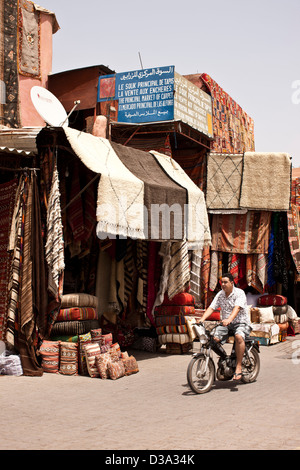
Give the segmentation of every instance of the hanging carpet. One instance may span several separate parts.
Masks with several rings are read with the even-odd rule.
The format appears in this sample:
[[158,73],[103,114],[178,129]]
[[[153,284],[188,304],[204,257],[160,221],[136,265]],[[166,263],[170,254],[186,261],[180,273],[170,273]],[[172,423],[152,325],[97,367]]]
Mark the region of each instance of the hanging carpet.
[[200,239],[203,240],[203,244],[197,247],[198,250],[202,249],[204,245],[209,245],[211,242],[211,237],[204,194],[188,176],[187,174],[174,159],[169,156],[159,153],[155,151],[151,151],[159,164],[172,180],[186,189],[188,194],[187,221],[186,228],[187,232],[186,237],[190,242],[196,242]]
[[35,10],[33,2],[26,0],[19,2],[18,21],[18,29],[19,37],[18,45],[19,61],[18,65],[20,74],[30,77],[37,78],[41,78],[40,61],[40,50],[41,46],[40,41],[40,12]]
[[67,127],[64,130],[71,147],[81,160],[88,168],[96,173],[101,174],[98,190],[97,211],[97,221],[99,222],[97,227],[98,237],[101,232],[124,236],[132,238],[144,238],[144,216],[143,212],[144,196],[144,183],[130,172],[118,157],[116,153],[108,140],[90,135]]
[[290,204],[291,178],[292,165],[290,156],[286,153],[267,153],[245,152],[244,157],[243,177],[241,191],[240,204],[241,208],[266,211],[272,210],[277,211],[285,211],[289,210]]
[[208,209],[226,210],[231,209],[240,209],[239,200],[242,181],[243,163],[243,155],[235,154],[218,154],[210,153],[207,158],[207,179],[206,200]]
[[17,42],[18,34],[18,1],[10,1],[0,0],[0,58],[1,62],[0,73],[1,86],[0,115],[0,122],[6,126],[13,127],[20,127],[19,91],[18,68]]
[[[184,213],[183,209],[187,201],[187,194],[185,190],[170,179],[164,171],[161,171],[154,157],[149,152],[145,152],[118,144],[111,142],[111,145],[118,157],[127,169],[144,183],[144,204],[146,211],[147,219],[145,220],[144,231],[145,238],[158,240],[165,239],[182,239],[184,236],[183,227],[184,229]],[[155,209],[163,205],[167,208],[175,208],[175,217],[170,212],[170,223],[164,224],[164,220],[168,222],[167,218],[164,219],[163,214],[158,214]],[[176,210],[177,206],[179,210]]]
[[9,303],[8,294],[8,289],[10,273],[10,265],[11,257],[7,250],[8,248],[11,219],[13,214],[14,209],[15,195],[17,187],[17,180],[14,180],[0,185],[0,260],[1,258],[0,267],[0,340],[5,340],[6,329],[7,325],[7,308]]
[[267,253],[268,249],[271,217],[271,212],[265,211],[249,211],[245,214],[214,214],[212,217],[212,250],[233,253],[251,254],[256,253]]

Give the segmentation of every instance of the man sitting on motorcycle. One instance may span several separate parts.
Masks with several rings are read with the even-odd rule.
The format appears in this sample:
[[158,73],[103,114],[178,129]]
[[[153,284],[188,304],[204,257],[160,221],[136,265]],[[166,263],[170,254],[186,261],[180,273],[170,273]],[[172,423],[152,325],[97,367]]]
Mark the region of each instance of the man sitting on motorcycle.
[[200,321],[204,322],[211,314],[215,310],[219,308],[221,309],[221,316],[222,324],[217,326],[214,337],[215,341],[224,343],[228,337],[229,333],[233,333],[235,338],[236,360],[236,369],[234,375],[233,380],[239,380],[242,376],[242,361],[245,349],[245,339],[251,332],[251,326],[247,311],[247,303],[246,296],[243,290],[234,286],[233,277],[231,273],[227,273],[222,276],[221,283],[222,290],[218,292],[210,305],[206,310]]

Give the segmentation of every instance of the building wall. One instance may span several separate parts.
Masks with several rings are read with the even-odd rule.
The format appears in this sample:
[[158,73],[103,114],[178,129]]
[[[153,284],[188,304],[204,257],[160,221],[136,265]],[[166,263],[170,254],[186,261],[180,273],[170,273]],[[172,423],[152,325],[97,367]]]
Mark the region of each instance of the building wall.
[[30,95],[30,91],[33,86],[40,86],[48,88],[48,76],[51,72],[52,68],[52,55],[53,49],[52,45],[53,25],[53,19],[52,15],[41,13],[41,30],[40,49],[41,71],[41,79],[32,78],[19,74],[19,95],[20,109],[21,127],[28,126],[32,127],[37,126],[44,126],[45,122],[36,111],[32,103]]

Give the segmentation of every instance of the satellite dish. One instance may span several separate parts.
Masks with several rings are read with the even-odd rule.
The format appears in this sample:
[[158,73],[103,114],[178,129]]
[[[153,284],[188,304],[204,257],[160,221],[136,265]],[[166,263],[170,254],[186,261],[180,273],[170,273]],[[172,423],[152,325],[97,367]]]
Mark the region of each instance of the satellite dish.
[[54,127],[66,127],[69,123],[67,114],[63,106],[57,98],[48,90],[42,87],[36,86],[31,87],[31,99],[34,106],[36,110],[43,119],[50,125]]

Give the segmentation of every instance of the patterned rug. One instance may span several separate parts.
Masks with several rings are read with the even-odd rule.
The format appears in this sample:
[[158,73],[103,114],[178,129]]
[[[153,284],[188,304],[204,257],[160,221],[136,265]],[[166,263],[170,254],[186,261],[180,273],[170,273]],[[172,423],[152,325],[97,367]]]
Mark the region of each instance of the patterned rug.
[[14,0],[0,0],[0,7],[1,11],[0,18],[0,51],[1,65],[0,70],[3,66],[3,76],[1,76],[5,86],[5,103],[1,105],[1,117],[5,117],[1,124],[12,127],[16,127],[20,126],[19,104],[18,67],[17,63],[18,59],[17,54],[17,45],[18,13],[18,2]]
[[270,229],[271,217],[271,212],[265,211],[249,211],[245,214],[214,214],[212,217],[212,250],[233,253],[253,254],[256,253],[267,253],[268,251]]
[[184,291],[188,287],[190,280],[190,275],[189,262],[187,242],[186,241],[182,242],[176,242],[171,244],[171,250],[170,254],[171,256],[167,290],[168,296],[170,300],[177,294]]
[[206,183],[207,163],[206,152],[201,151],[191,155],[187,155],[186,151],[179,152],[179,149],[174,157],[179,164],[191,179],[196,185],[198,187],[205,193],[206,191]]
[[243,165],[243,155],[219,154],[209,153],[207,161],[207,181],[206,200],[208,209],[226,210],[231,209],[240,209],[239,203],[242,179]]
[[23,75],[35,78],[41,78],[40,63],[40,12],[35,9],[33,2],[27,0],[18,1],[19,6],[18,17],[18,37],[19,59],[18,63],[19,69],[19,73]]
[[11,181],[0,185],[0,340],[5,340],[5,336],[7,320],[8,294],[8,282],[9,278],[11,257],[7,249],[8,247],[11,220],[14,208],[15,194],[17,187],[17,180],[13,180]]
[[20,293],[20,287],[21,271],[23,251],[24,234],[25,207],[27,196],[27,178],[23,173],[20,177],[16,193],[14,209],[11,222],[11,228],[8,247],[11,253],[11,258],[12,258],[9,275],[8,288],[8,303],[7,314],[6,337],[6,342],[10,348],[14,348],[16,340],[16,329],[15,327],[18,320],[19,299]]
[[247,151],[254,151],[254,122],[252,118],[246,114],[246,113],[207,73],[202,73],[201,78],[209,89],[212,97],[213,109],[213,117],[214,139],[211,143],[212,151],[226,153],[241,153]]

